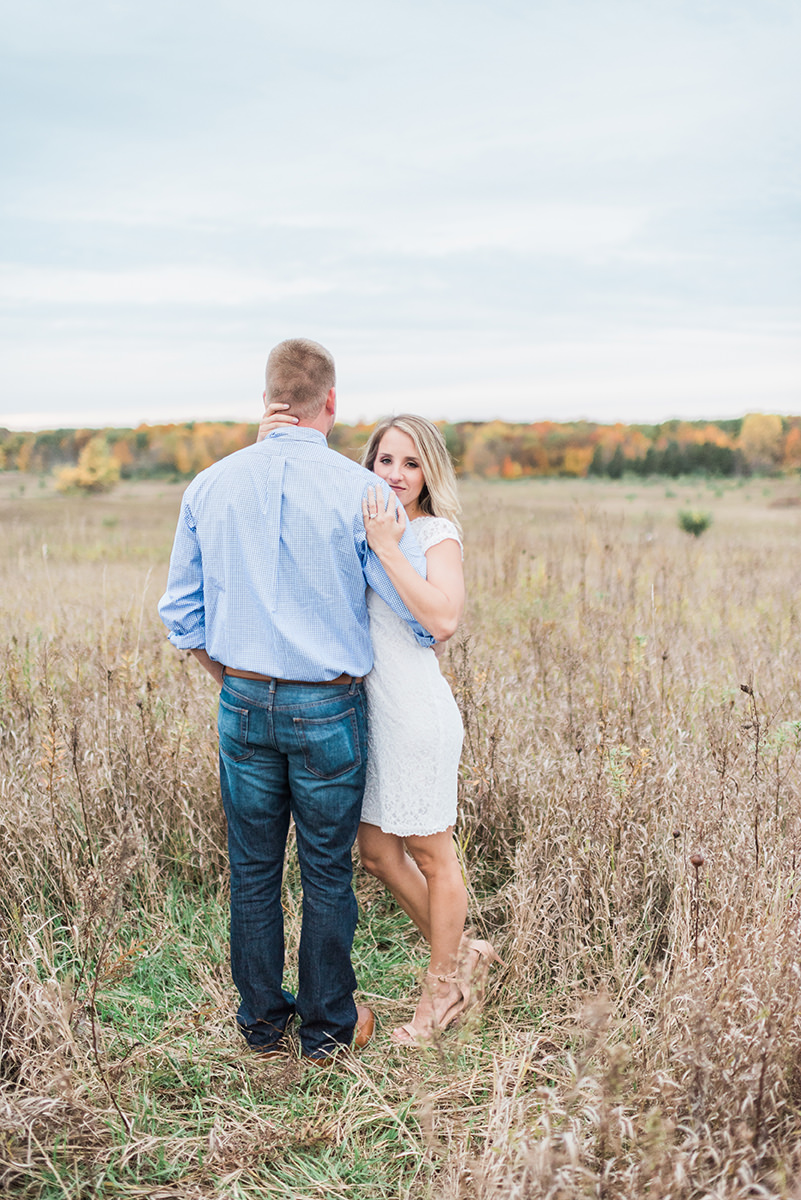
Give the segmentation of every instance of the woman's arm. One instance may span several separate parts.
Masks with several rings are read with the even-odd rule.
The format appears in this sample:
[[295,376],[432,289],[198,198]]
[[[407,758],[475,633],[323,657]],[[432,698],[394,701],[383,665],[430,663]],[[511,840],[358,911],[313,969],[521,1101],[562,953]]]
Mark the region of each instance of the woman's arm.
[[460,546],[454,539],[448,539],[433,546],[426,552],[427,579],[422,579],[400,551],[399,542],[406,525],[393,496],[385,508],[380,492],[377,499],[371,487],[362,507],[368,544],[376,554],[399,595],[417,621],[429,631],[438,642],[446,641],[455,633],[464,608],[464,581]]

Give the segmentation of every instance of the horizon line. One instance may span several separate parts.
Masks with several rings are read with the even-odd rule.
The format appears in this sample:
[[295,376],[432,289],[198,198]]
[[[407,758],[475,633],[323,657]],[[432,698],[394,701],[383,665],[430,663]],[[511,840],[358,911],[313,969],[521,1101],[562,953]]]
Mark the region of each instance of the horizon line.
[[[801,412],[783,411],[756,408],[728,416],[672,416],[651,420],[598,419],[585,416],[559,419],[548,417],[540,417],[528,420],[493,417],[483,419],[469,418],[429,418],[437,425],[485,425],[497,422],[511,426],[529,426],[537,424],[570,425],[583,424],[599,426],[655,427],[673,423],[694,425],[705,424],[711,425],[741,421],[752,414],[769,415],[790,419],[801,417]],[[154,421],[142,420],[134,424],[106,424],[91,422],[76,424],[23,424],[16,422],[5,424],[0,415],[0,429],[10,433],[34,434],[61,432],[135,430],[200,424],[215,425],[258,425],[260,418],[213,418],[203,417]],[[383,417],[336,420],[336,426],[354,427],[360,425],[376,425]]]

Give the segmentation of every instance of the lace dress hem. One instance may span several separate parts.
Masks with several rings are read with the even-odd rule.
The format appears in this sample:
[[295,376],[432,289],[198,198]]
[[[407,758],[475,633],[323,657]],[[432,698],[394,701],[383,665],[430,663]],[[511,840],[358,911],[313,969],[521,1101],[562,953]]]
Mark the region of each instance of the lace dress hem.
[[382,832],[389,833],[402,838],[413,837],[426,837],[445,832],[454,827],[454,821],[435,828],[423,828],[417,827],[413,828],[395,827],[385,818],[382,823],[377,820],[371,820],[362,815],[361,820],[363,824],[373,825],[377,828],[381,828]]

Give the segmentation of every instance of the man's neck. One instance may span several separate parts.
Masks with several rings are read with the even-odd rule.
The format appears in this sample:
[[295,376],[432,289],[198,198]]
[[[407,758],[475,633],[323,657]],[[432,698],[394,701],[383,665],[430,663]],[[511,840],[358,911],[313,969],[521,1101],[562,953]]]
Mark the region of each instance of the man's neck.
[[318,419],[314,420],[301,420],[297,421],[296,429],[311,429],[320,433],[327,439],[331,428],[328,422],[324,423]]

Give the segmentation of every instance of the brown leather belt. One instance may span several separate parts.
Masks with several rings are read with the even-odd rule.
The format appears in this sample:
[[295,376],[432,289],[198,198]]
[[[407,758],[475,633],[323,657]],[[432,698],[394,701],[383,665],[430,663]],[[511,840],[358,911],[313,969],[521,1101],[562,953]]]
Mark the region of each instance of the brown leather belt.
[[228,676],[259,681],[306,686],[346,685],[357,684],[363,682],[363,677],[354,677],[345,673],[333,679],[321,681],[309,681],[291,680],[274,677],[255,672],[231,668],[223,666],[223,677]]

